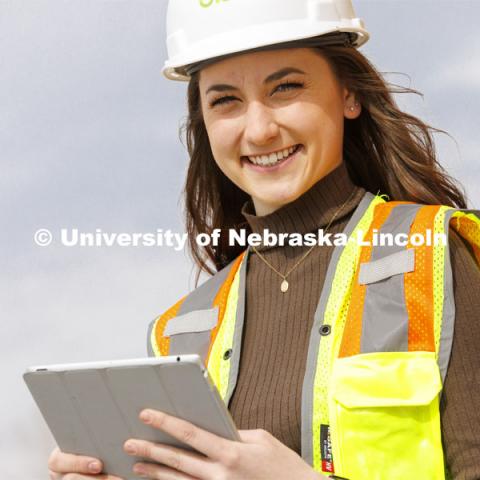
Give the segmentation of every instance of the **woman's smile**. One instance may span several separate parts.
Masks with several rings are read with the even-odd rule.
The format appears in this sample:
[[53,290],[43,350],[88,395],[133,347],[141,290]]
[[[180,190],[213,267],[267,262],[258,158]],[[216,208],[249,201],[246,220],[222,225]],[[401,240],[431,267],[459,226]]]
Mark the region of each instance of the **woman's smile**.
[[293,162],[297,157],[303,147],[300,143],[291,147],[280,150],[273,153],[267,154],[243,156],[241,158],[242,164],[247,168],[249,168],[256,172],[267,173],[273,173],[279,171]]

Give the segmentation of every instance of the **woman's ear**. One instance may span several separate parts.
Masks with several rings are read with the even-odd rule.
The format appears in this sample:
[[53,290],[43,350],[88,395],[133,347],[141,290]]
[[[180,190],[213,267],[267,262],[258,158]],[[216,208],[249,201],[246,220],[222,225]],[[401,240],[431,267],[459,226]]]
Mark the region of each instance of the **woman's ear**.
[[352,120],[358,118],[361,113],[362,109],[361,105],[356,98],[355,93],[348,91],[345,87],[344,92],[344,114],[345,118]]

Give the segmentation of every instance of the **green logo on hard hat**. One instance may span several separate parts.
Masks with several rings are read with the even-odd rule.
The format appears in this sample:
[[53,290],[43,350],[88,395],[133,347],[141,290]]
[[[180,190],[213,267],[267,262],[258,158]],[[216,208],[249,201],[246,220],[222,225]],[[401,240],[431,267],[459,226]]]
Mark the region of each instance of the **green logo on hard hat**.
[[200,6],[204,8],[207,8],[211,6],[215,3],[218,4],[229,0],[199,0]]

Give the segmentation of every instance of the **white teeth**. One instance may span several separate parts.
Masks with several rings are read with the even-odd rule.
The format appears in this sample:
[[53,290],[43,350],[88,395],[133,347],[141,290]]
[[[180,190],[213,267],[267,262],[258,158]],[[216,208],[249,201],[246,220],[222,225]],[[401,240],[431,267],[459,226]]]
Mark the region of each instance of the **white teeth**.
[[250,157],[247,158],[253,163],[259,165],[266,166],[270,166],[274,165],[283,159],[289,156],[295,150],[296,146],[284,150],[266,155]]

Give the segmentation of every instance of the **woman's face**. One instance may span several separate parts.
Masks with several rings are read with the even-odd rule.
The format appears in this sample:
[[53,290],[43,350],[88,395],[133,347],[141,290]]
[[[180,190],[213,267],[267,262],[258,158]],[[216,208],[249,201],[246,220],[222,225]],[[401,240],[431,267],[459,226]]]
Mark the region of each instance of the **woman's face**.
[[344,118],[355,119],[361,112],[361,107],[356,104],[354,95],[340,85],[328,63],[319,53],[307,48],[296,48],[241,54],[213,64],[201,70],[199,84],[203,117],[215,161],[226,176],[241,189],[251,196],[257,215],[265,215],[296,199],[342,162]]

